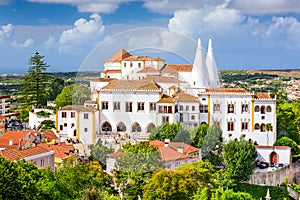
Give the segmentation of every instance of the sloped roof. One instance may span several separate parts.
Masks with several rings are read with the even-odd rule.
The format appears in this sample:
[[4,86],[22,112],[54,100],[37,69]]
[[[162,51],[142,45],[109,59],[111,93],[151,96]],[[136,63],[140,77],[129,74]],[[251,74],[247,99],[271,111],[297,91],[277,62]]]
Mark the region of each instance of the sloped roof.
[[183,82],[179,80],[174,77],[160,76],[148,76],[143,79],[144,80],[152,80],[156,82],[160,82],[171,83],[179,83]]
[[49,130],[45,130],[41,132],[44,133],[45,138],[47,138],[51,141],[52,140],[60,139],[58,137],[53,131]]
[[243,88],[209,88],[211,89],[206,89],[206,92],[217,93],[225,93],[223,92],[230,93],[248,93],[248,91]]
[[74,151],[74,147],[73,144],[66,144],[65,142],[61,142],[57,144],[49,144],[41,143],[43,144],[38,144],[38,146],[40,146],[50,151],[50,150],[54,150],[55,154],[55,157],[58,158],[64,159],[65,158],[69,156],[70,151]]
[[125,57],[124,61],[153,61],[156,59],[149,57],[151,56],[130,56],[126,58]]
[[120,156],[122,152],[121,149],[118,149],[117,151],[107,155],[109,157],[115,158],[116,157]]
[[19,141],[20,139],[25,137],[28,133],[32,133],[33,134],[38,132],[34,130],[29,130],[27,131],[8,131],[1,136],[0,137],[0,147],[10,147],[9,144],[9,140],[11,140],[13,141],[13,145],[11,146],[17,146],[19,145]]
[[94,112],[98,111],[93,107],[89,106],[84,107],[86,106],[80,105],[68,105],[63,107],[59,110],[74,110],[82,112]]
[[187,144],[183,142],[171,142],[169,143],[169,147],[170,147],[176,150],[177,150],[178,146],[183,147],[184,149],[184,153],[187,154],[192,152],[199,151],[200,149],[193,146]]
[[95,82],[109,82],[114,80],[118,80],[114,78],[102,78],[96,77],[94,78],[90,81]]
[[163,142],[159,140],[151,140],[150,142],[149,140],[149,145],[152,146],[154,146],[158,148],[163,147],[164,147],[164,142]]
[[270,95],[268,93],[258,92],[259,93],[255,94],[255,98],[260,99],[271,99]]
[[130,57],[131,56],[132,56],[129,52],[122,48],[111,57],[104,62],[120,62],[126,58]]
[[177,99],[171,97],[164,94],[162,97],[157,103],[176,103],[177,101]]
[[29,148],[21,150],[20,150],[17,148],[8,148],[0,151],[0,155],[1,155],[5,158],[11,160],[16,160],[33,156],[49,152],[51,150],[48,150],[40,146],[36,146],[34,147]]
[[199,102],[198,97],[192,96],[192,95],[181,92],[181,93],[178,94],[178,102]]
[[104,73],[121,73],[121,70],[105,70]]
[[165,71],[166,70],[168,69],[166,68],[172,68],[174,70],[178,72],[192,72],[193,66],[192,64],[166,64],[165,69],[166,67]]
[[152,73],[159,72],[159,71],[151,67],[145,67],[145,68],[137,72],[138,73]]
[[102,90],[126,90],[143,91],[147,90],[152,91],[160,91],[160,88],[154,81],[142,79],[143,80],[116,80],[111,82],[106,86],[101,89]]

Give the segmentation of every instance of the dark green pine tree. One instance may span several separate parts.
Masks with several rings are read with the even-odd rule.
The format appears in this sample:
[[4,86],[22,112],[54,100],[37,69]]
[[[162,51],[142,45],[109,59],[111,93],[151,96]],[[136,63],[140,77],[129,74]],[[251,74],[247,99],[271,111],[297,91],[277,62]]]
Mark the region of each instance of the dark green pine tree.
[[49,66],[44,60],[45,56],[41,56],[37,51],[35,55],[30,58],[29,63],[28,73],[23,79],[23,86],[21,90],[20,95],[22,96],[21,101],[22,102],[27,106],[31,106],[32,105],[38,108],[42,107],[46,105],[47,98],[49,91],[49,82],[50,82],[52,78],[50,74],[45,72]]

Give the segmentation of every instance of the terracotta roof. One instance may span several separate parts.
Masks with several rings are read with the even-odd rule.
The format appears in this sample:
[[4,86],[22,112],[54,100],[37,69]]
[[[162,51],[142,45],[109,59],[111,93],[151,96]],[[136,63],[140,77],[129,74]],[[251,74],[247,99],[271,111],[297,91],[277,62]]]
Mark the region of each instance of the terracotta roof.
[[45,138],[48,138],[50,141],[54,139],[55,140],[60,139],[58,137],[53,131],[49,130],[45,130],[41,132],[44,133]]
[[118,80],[114,78],[102,78],[96,77],[91,80],[94,82],[110,82],[114,80]]
[[184,148],[184,153],[187,154],[191,153],[192,152],[199,151],[200,149],[193,146],[187,144],[183,142],[170,142],[169,145],[169,147],[174,148],[172,149],[177,150],[178,146],[180,146]]
[[123,48],[121,49],[111,57],[110,58],[105,61],[107,62],[120,62],[126,58],[132,56],[131,54],[124,49]]
[[10,147],[9,144],[9,140],[12,140],[13,142],[12,148],[13,147],[18,147],[20,139],[25,137],[28,133],[32,133],[33,134],[38,132],[34,130],[29,130],[27,131],[8,131],[1,136],[0,137],[0,147]]
[[192,72],[193,66],[192,64],[166,64],[165,68],[171,68],[176,71],[179,72]]
[[163,97],[156,103],[176,103],[177,101],[177,99],[171,97],[166,95],[161,96]]
[[193,96],[189,94],[183,93],[179,93],[178,96],[178,101],[181,102],[199,102],[198,97]]
[[5,158],[11,160],[18,160],[20,159],[29,157],[45,153],[49,152],[50,151],[40,146],[36,146],[36,147],[29,148],[22,150],[17,149],[19,148],[9,148],[2,150],[1,151],[1,155]]
[[120,149],[118,150],[117,151],[107,155],[109,157],[113,157],[113,158],[117,157],[121,155],[122,151]]
[[4,95],[6,96],[0,96],[0,99],[7,99],[11,97],[8,95]]
[[165,60],[159,57],[153,58],[157,61],[165,61]]
[[162,147],[160,148],[159,149],[159,150],[161,158],[162,161],[166,161],[177,160],[191,157],[189,155],[183,154],[172,148],[166,147]]
[[0,120],[9,119],[9,116],[0,116]]
[[248,91],[242,88],[213,88],[209,89],[206,89],[206,92],[221,93],[225,93],[223,92],[230,93],[248,93]]
[[104,73],[121,73],[121,70],[105,70]]
[[157,72],[158,74],[159,71],[151,67],[145,67],[145,68],[137,72],[138,73],[153,73]]
[[143,80],[116,80],[111,82],[106,86],[101,89],[102,90],[129,90],[140,91],[151,90],[160,91],[160,87],[154,82],[150,80],[146,80],[142,79]]
[[73,144],[67,144],[64,142],[60,142],[62,143],[54,144],[49,144],[41,143],[43,144],[38,144],[38,146],[40,146],[50,151],[50,150],[54,150],[55,154],[55,157],[63,159],[64,158],[68,157],[70,152],[73,151],[73,155],[74,153],[74,148]]
[[285,149],[291,149],[291,147],[287,146],[274,146],[260,145],[255,145],[256,148],[268,148],[273,149],[271,148]]
[[255,98],[260,99],[270,99],[271,98],[268,93],[258,92],[259,93],[255,94]]
[[156,82],[160,82],[173,83],[179,83],[183,82],[179,80],[174,77],[160,76],[148,76],[143,79],[144,80],[152,80]]
[[177,71],[174,69],[173,68],[164,66],[161,70],[160,70],[162,74],[166,73],[176,76],[178,75],[178,71]]
[[98,111],[94,108],[89,106],[85,107],[82,105],[68,105],[63,107],[59,110],[74,110],[82,112],[95,112]]
[[152,146],[154,146],[158,148],[163,147],[164,147],[164,142],[163,142],[159,140],[151,140],[150,142],[149,140],[149,145]]
[[156,59],[154,59],[149,56],[131,56],[126,58],[125,57],[124,61],[153,61]]

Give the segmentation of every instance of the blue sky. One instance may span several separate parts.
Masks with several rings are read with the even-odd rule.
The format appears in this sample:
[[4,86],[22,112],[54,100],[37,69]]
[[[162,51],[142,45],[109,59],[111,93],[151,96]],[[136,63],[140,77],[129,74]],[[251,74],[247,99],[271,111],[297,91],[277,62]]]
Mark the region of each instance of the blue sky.
[[0,0],[0,73],[26,73],[28,66],[28,59],[37,51],[44,55],[46,61],[50,66],[49,71],[103,70],[103,61],[120,48],[124,48],[136,55],[146,55],[163,57],[167,63],[193,63],[197,38],[201,38],[204,49],[207,48],[208,39],[212,37],[217,64],[219,69],[277,69],[300,68],[300,2],[287,0],[191,0],[187,1],[183,0],[78,0]]

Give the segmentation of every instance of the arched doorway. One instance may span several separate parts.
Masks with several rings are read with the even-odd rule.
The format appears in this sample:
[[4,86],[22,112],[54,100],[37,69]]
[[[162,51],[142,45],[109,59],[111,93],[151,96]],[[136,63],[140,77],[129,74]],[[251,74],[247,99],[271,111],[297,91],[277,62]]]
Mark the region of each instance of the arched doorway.
[[102,126],[102,130],[101,128],[102,131],[107,133],[108,131],[112,131],[112,128],[110,123],[109,122],[105,122]]
[[147,133],[150,133],[152,129],[156,128],[154,127],[156,126],[152,123],[150,123],[147,127]]
[[123,122],[119,122],[117,125],[117,131],[120,132],[126,132],[126,127],[124,123]]
[[133,122],[132,128],[132,132],[141,132],[141,125],[140,127],[139,123],[135,122],[134,124]]
[[277,153],[273,151],[270,155],[270,164],[273,165],[271,164],[278,165],[278,157]]

